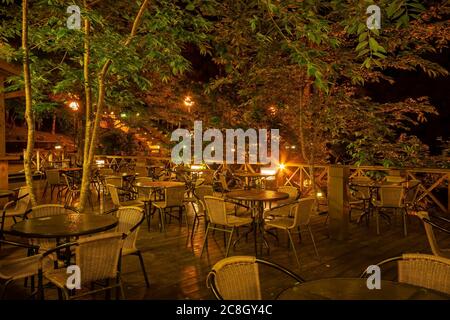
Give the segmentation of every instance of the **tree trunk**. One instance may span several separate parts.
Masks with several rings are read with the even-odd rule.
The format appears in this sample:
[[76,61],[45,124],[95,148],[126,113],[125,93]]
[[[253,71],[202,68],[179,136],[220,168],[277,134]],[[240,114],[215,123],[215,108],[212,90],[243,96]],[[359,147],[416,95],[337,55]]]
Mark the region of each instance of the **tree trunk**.
[[[105,92],[105,81],[107,73],[112,62],[109,58],[103,66],[98,77],[98,90],[97,105],[94,123],[92,127],[92,131],[89,135],[91,140],[87,140],[89,144],[89,149],[87,153],[85,148],[83,159],[83,174],[80,195],[79,211],[83,211],[84,209],[89,191],[91,165],[93,160],[100,121],[103,112]],[[136,34],[143,15],[147,7],[149,0],[144,0],[141,5],[139,10],[134,20],[131,32],[124,44],[124,46],[129,46],[129,45]],[[86,50],[85,52],[85,60],[86,58]]]
[[29,61],[28,36],[28,23],[27,19],[28,11],[28,0],[22,0],[22,40],[23,62],[24,83],[25,91],[25,100],[26,104],[25,115],[27,126],[27,145],[24,157],[24,167],[26,183],[29,188],[30,199],[33,206],[37,205],[36,196],[35,198],[33,183],[32,160],[34,145],[34,116],[32,108],[31,83],[31,78],[30,74]]
[[[82,180],[79,209],[83,212],[87,198],[89,190],[90,181],[90,177],[91,169],[90,171],[89,152],[91,128],[91,88],[89,71],[90,55],[90,22],[86,17],[84,20],[84,63],[83,67],[84,73],[85,106],[85,134],[83,154],[83,169]],[[81,151],[80,144],[77,145],[79,152]],[[85,4],[86,7],[86,1]]]

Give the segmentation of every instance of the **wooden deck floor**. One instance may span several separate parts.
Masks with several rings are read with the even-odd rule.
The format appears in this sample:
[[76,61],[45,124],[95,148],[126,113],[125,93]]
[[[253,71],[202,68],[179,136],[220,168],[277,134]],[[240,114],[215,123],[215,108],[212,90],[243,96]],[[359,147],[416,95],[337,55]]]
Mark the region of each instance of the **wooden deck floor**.
[[[316,257],[308,232],[302,232],[302,242],[296,245],[302,268],[297,267],[293,253],[287,246],[287,236],[281,232],[279,246],[274,239],[269,238],[271,249],[270,254],[264,253],[263,258],[280,264],[296,272],[307,280],[334,277],[356,277],[369,266],[387,258],[410,252],[430,253],[423,227],[415,218],[410,219],[408,237],[403,236],[400,219],[393,225],[382,224],[381,235],[377,236],[374,223],[369,226],[350,224],[350,238],[344,241],[333,240],[329,238],[325,216],[314,216],[312,220],[312,227],[320,257]],[[168,225],[166,234],[157,231],[157,221],[153,221],[152,229],[149,233],[145,225],[141,228],[137,245],[142,251],[151,284],[150,288],[146,288],[137,257],[131,256],[124,258],[123,277],[126,299],[214,299],[213,295],[206,286],[205,278],[212,265],[224,257],[224,249],[222,233],[218,232],[210,239],[208,249],[200,259],[200,253],[204,231],[202,225],[198,230],[192,244],[187,240],[187,226],[180,226],[176,220]],[[278,292],[292,284],[292,280],[272,270],[262,269],[261,274],[263,298],[272,299]],[[254,255],[253,240],[250,236],[248,242],[241,241],[235,250],[231,251],[230,255]],[[17,282],[8,292],[8,298],[26,298],[26,292],[23,287],[23,282]],[[437,234],[441,246],[450,248],[450,236]],[[54,290],[46,292],[48,298],[56,298]],[[382,274],[383,279],[391,279],[393,274]],[[37,185],[40,190],[42,186],[38,181]],[[111,207],[109,202],[104,206]],[[191,222],[193,216],[189,215]],[[42,194],[41,189],[37,194]]]

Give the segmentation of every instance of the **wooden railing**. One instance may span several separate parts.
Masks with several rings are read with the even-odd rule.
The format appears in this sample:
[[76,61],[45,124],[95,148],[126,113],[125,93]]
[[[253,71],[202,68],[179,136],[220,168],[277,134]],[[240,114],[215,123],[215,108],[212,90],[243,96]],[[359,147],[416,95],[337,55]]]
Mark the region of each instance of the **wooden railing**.
[[[350,178],[358,176],[368,175],[376,179],[380,179],[389,174],[400,174],[408,180],[412,179],[420,181],[418,200],[434,204],[445,213],[450,214],[450,169],[416,168],[389,168],[378,166],[349,166],[350,172]],[[277,175],[277,181],[278,185],[290,185],[295,186],[300,189],[302,193],[309,193],[313,190],[320,192],[326,198],[328,182],[329,165],[311,165],[296,163],[285,163],[283,169],[279,169]],[[139,163],[156,162],[161,162],[165,163],[170,162],[170,157],[140,156],[119,156],[97,155],[94,160],[105,160],[105,167],[110,167],[116,169],[129,165],[135,165]],[[259,167],[264,166],[259,164],[220,164],[218,169],[229,168],[233,170],[244,170],[252,172],[258,171]]]

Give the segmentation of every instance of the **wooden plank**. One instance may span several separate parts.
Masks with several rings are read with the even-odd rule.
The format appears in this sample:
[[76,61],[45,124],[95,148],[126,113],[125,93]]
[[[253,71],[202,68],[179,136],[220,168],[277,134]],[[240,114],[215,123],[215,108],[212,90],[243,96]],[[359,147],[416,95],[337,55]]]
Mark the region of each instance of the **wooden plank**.
[[4,96],[5,99],[10,99],[14,98],[23,97],[25,96],[25,94],[24,90],[18,90],[20,91],[9,92],[5,93]]
[[21,73],[22,72],[20,68],[14,65],[9,63],[4,60],[0,59],[0,74],[2,74],[4,76],[16,75],[20,75]]
[[330,222],[330,237],[334,239],[343,240],[348,237],[348,210],[347,189],[349,173],[349,169],[342,166],[330,166],[328,184],[328,203]]
[[4,82],[5,78],[0,76],[0,156],[4,156],[5,154],[5,147],[6,133],[5,128],[6,124],[5,119],[5,101],[4,86]]

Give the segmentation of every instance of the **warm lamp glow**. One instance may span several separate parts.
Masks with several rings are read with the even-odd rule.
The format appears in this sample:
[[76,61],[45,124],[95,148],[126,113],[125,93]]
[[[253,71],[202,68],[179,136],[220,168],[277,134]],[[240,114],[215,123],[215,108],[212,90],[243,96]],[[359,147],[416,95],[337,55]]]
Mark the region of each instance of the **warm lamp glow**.
[[69,104],[69,108],[74,111],[78,111],[79,110],[79,106],[78,102],[74,101],[71,101]]
[[317,194],[316,194],[318,198],[322,198],[323,197],[323,193],[321,192],[317,192]]
[[284,163],[280,163],[278,166],[280,170],[284,170],[285,168],[285,164]]
[[191,107],[193,104],[194,106],[194,102],[190,96],[186,96],[184,100],[184,104],[189,107]]
[[55,149],[58,150],[62,149],[62,146],[60,145],[55,145]]

